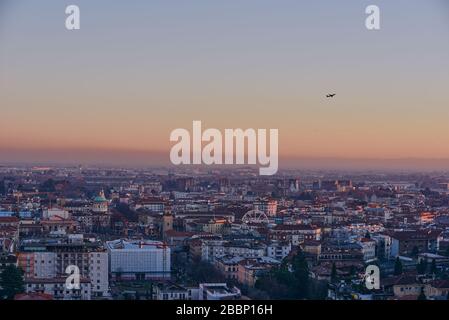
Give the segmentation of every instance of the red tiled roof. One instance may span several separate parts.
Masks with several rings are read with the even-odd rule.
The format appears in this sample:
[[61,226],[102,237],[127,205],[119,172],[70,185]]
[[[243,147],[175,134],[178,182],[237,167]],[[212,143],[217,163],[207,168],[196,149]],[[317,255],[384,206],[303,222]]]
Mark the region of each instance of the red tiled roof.
[[182,232],[174,230],[169,230],[165,232],[165,235],[168,237],[190,237],[194,235],[196,233],[190,232]]
[[429,282],[430,285],[435,288],[449,288],[449,280],[434,280]]
[[277,231],[298,230],[314,230],[319,229],[319,227],[308,225],[302,225],[298,224],[296,225],[278,225],[273,228],[273,230]]
[[10,223],[17,222],[17,224],[20,220],[16,217],[0,217],[0,223]]
[[20,294],[16,294],[14,298],[14,300],[53,300],[53,296],[51,294],[41,293],[24,293]]
[[395,239],[403,241],[418,240],[423,240],[434,239],[438,238],[442,231],[440,230],[419,230],[415,231],[401,231],[395,232],[390,236]]

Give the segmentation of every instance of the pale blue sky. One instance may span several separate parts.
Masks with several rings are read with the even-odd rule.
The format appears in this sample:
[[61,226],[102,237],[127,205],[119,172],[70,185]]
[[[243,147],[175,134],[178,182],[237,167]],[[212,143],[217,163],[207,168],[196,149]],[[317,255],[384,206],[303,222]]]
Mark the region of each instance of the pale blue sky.
[[[37,149],[51,148],[131,150],[167,151],[169,133],[173,128],[191,126],[192,120],[201,120],[209,127],[280,128],[280,154],[297,157],[403,158],[449,158],[446,142],[449,137],[449,99],[447,95],[449,83],[449,3],[443,0],[308,0],[230,0],[136,1],[78,0],[0,0],[0,148]],[[64,8],[70,4],[78,4],[81,10],[81,31],[66,31]],[[364,26],[366,5],[375,4],[381,8],[381,31],[368,31]],[[331,106],[322,96],[331,91],[339,93]]]

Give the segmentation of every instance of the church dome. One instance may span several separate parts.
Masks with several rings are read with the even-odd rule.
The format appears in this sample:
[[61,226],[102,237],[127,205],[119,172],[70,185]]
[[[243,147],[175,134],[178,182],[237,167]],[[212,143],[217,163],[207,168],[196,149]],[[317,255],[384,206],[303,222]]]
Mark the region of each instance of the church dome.
[[96,213],[107,213],[108,211],[108,201],[105,197],[103,190],[99,193],[99,195],[93,199],[92,211]]
[[106,202],[107,202],[107,199],[106,199],[103,191],[101,191],[98,196],[95,197],[93,201],[97,203]]

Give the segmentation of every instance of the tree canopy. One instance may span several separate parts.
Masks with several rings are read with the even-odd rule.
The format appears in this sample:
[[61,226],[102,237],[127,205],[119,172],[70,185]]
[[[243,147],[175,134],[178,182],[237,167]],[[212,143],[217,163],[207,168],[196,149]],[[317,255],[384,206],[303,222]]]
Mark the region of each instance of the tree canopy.
[[401,260],[400,260],[398,256],[395,261],[394,270],[394,275],[401,275],[403,272],[403,268]]
[[272,270],[257,280],[256,284],[256,288],[264,291],[268,293],[272,299],[292,300],[295,299],[307,299],[310,295],[310,290],[311,282],[308,264],[306,259],[302,251],[300,251],[290,259],[285,259],[281,266]]
[[15,295],[19,293],[24,293],[25,289],[23,277],[23,271],[14,265],[7,265],[3,270],[0,275],[0,299],[13,299]]

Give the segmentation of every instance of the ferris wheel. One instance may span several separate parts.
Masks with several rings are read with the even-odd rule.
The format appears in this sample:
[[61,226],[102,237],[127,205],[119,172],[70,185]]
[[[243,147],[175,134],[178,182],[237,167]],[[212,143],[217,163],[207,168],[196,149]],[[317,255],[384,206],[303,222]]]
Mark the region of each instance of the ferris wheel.
[[250,210],[243,216],[242,220],[245,224],[254,223],[263,223],[268,224],[269,222],[268,216],[263,212],[259,210]]

